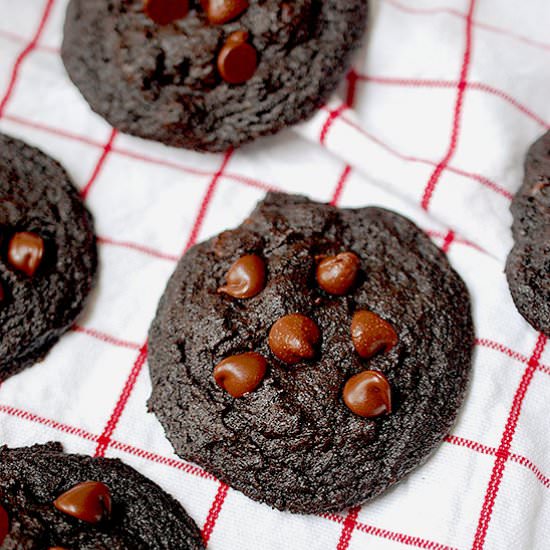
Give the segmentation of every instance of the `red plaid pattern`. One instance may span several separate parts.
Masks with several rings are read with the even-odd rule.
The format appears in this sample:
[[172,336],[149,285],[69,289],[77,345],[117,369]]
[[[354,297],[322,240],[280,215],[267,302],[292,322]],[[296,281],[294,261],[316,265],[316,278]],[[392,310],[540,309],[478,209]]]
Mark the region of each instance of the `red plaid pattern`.
[[[96,218],[101,260],[100,281],[87,313],[41,363],[0,386],[0,438],[11,446],[57,439],[70,451],[121,457],[175,495],[197,521],[209,548],[355,550],[364,548],[487,549],[547,548],[550,535],[550,446],[547,397],[550,393],[550,346],[523,321],[512,304],[503,273],[503,262],[511,244],[509,203],[521,180],[523,156],[529,144],[550,125],[550,36],[550,6],[546,0],[518,3],[511,0],[380,0],[373,3],[369,43],[345,81],[341,95],[300,128],[225,155],[200,155],[120,135],[92,113],[65,75],[59,56],[65,0],[0,1],[0,130],[33,142],[64,163]],[[305,517],[275,512],[244,497],[199,468],[176,457],[155,418],[145,412],[151,385],[146,367],[147,329],[167,280],[182,252],[198,241],[239,222],[269,188],[304,193],[313,198],[345,206],[374,204],[392,208],[416,220],[447,254],[470,288],[478,336],[472,385],[459,421],[436,454],[408,479],[371,504],[339,514]]]

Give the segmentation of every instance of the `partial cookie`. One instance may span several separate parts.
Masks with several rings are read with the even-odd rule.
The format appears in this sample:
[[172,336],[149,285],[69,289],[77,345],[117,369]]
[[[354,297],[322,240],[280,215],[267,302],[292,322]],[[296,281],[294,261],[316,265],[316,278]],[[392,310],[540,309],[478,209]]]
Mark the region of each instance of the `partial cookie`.
[[366,26],[367,0],[296,0],[289,2],[274,0],[173,0],[115,0],[107,3],[103,0],[71,0],[67,11],[62,56],[69,75],[94,110],[122,131],[175,146],[205,151],[224,151],[309,118],[327,99],[347,71],[351,55],[358,46]]
[[73,323],[82,310],[93,284],[97,266],[97,253],[92,219],[63,168],[55,161],[38,150],[10,137],[0,135],[0,382],[42,359],[57,340]]
[[532,145],[526,157],[524,182],[513,200],[511,208],[514,220],[512,229],[515,243],[506,263],[506,273],[511,293],[516,306],[523,317],[536,329],[550,336],[550,131]]
[[166,289],[150,331],[149,360],[153,389],[149,403],[179,455],[195,462],[247,496],[280,509],[303,513],[341,510],[377,496],[423,462],[449,433],[463,400],[469,376],[474,338],[468,291],[444,255],[413,223],[394,213],[380,208],[341,209],[285,194],[269,194],[242,225],[192,248],[181,260]]
[[16,449],[0,448],[0,544],[2,548],[34,550],[76,549],[81,550],[199,550],[204,548],[199,530],[180,504],[155,484],[119,460],[65,454],[58,442]]

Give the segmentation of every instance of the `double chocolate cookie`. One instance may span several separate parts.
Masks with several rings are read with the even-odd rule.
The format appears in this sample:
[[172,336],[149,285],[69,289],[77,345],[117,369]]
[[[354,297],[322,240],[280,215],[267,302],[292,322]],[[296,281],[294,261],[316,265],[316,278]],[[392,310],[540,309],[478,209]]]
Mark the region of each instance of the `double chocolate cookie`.
[[165,291],[150,331],[149,361],[153,389],[148,408],[156,414],[179,455],[197,463],[249,497],[283,510],[304,513],[339,510],[375,497],[409,473],[431,454],[451,428],[462,402],[469,377],[474,338],[468,291],[441,251],[411,221],[381,208],[341,209],[285,194],[269,194],[241,226],[193,247],[180,262]]
[[35,550],[180,550],[199,550],[204,548],[199,530],[180,504],[155,484],[118,460],[65,454],[58,442],[15,449],[0,448],[0,548]]
[[521,315],[536,329],[550,336],[550,131],[532,145],[526,157],[524,182],[513,200],[511,208],[514,220],[512,229],[515,243],[506,263],[506,274],[513,299]]
[[66,173],[58,163],[38,150],[12,138],[0,134],[0,381],[41,360],[56,341],[73,323],[83,307],[92,286],[97,265],[97,253],[92,219]]
[[122,131],[175,146],[205,151],[224,151],[308,118],[323,104],[346,72],[352,53],[358,45],[366,27],[367,0],[296,0],[289,2],[273,0],[87,0],[71,0],[67,11],[62,56],[69,75],[93,109]]

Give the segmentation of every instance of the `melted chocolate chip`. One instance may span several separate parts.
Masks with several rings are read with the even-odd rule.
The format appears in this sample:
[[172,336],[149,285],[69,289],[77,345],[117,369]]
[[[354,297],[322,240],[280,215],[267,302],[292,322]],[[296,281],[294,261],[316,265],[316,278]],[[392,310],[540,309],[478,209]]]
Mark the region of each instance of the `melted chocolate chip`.
[[348,379],[343,391],[343,398],[346,405],[351,411],[360,416],[367,418],[376,417],[385,414],[391,413],[391,389],[388,381],[382,373],[375,371],[364,371]]
[[317,268],[316,275],[317,281],[320,287],[327,292],[334,295],[344,295],[353,287],[358,277],[360,266],[360,260],[357,255],[351,252],[345,252],[337,255],[323,258]]
[[385,354],[389,351],[397,344],[398,340],[397,334],[391,325],[386,321],[373,312],[365,310],[360,310],[355,312],[352,320],[351,329],[352,340],[357,353],[363,358],[368,359],[382,350]]
[[266,274],[265,264],[262,258],[256,255],[246,255],[237,260],[230,268],[227,273],[226,278],[227,284],[219,288],[218,292],[227,294],[235,298],[241,299],[250,298],[256,295],[263,290],[265,286]]
[[29,276],[33,276],[39,267],[42,261],[45,247],[43,239],[37,234],[30,232],[21,232],[13,235],[9,244],[8,251],[8,260],[11,266]]
[[247,42],[249,34],[245,31],[236,31],[230,35],[219,53],[217,62],[218,70],[223,80],[230,84],[241,84],[249,80],[254,74],[257,68],[258,58],[255,48]]
[[290,314],[279,319],[272,327],[269,334],[269,346],[274,355],[284,362],[290,364],[294,364],[306,359],[312,359],[315,355],[315,349],[320,340],[320,331],[316,323],[311,319],[301,314]]
[[235,398],[241,397],[257,388],[263,379],[265,375],[267,367],[267,360],[260,353],[251,352],[230,356],[219,363],[214,370],[214,377],[217,384]]
[[144,12],[156,23],[160,25],[166,25],[180,19],[186,17],[189,11],[189,0],[144,0]]
[[95,524],[109,518],[111,513],[111,498],[109,488],[101,482],[89,481],[78,484],[64,493],[55,500],[54,505],[57,509],[66,514],[89,523]]
[[249,8],[249,4],[248,0],[201,0],[201,3],[210,23],[214,25],[220,25],[228,22],[236,18]]
[[0,505],[0,545],[2,543],[9,532],[9,519],[8,514],[4,507]]

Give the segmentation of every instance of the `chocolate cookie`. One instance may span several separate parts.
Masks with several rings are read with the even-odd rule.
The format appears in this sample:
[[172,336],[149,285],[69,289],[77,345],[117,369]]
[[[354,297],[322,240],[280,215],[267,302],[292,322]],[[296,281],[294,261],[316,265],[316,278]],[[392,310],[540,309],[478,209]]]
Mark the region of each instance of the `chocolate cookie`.
[[38,150],[10,137],[0,135],[0,382],[42,359],[55,342],[72,324],[82,309],[91,289],[97,265],[97,253],[92,220],[67,174],[58,163]]
[[204,548],[199,530],[180,504],[155,484],[119,460],[65,454],[58,442],[17,449],[0,448],[0,544],[2,548],[34,550],[76,549],[81,550],[156,550],[165,549],[198,550]]
[[468,382],[474,338],[468,291],[441,251],[411,221],[381,208],[341,209],[285,194],[269,194],[242,225],[192,248],[180,262],[165,291],[150,331],[149,361],[153,389],[148,408],[156,414],[179,455],[197,463],[249,497],[283,510],[304,513],[339,510],[375,497],[409,473],[431,454],[451,428],[462,402]]
[[532,145],[526,157],[524,182],[513,200],[511,208],[514,220],[512,229],[515,244],[507,260],[506,273],[511,293],[516,306],[521,314],[534,328],[550,336],[550,131]]
[[366,27],[367,0],[295,0],[289,3],[273,0],[124,0],[72,0],[69,5],[65,25],[62,56],[69,75],[94,110],[122,131],[175,146],[205,151],[224,151],[308,118],[323,104],[346,72],[352,53],[358,45]]

